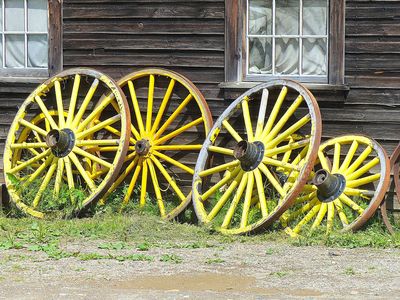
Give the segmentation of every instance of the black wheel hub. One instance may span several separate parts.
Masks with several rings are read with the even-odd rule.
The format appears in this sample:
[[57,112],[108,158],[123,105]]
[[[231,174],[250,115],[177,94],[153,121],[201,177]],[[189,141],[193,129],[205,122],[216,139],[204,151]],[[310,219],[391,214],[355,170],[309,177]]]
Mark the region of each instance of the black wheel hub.
[[317,171],[312,181],[312,183],[318,188],[317,194],[317,198],[322,202],[328,203],[333,201],[340,196],[343,192],[346,186],[346,181],[344,176],[340,174],[331,174],[327,171],[323,169]]
[[75,136],[72,130],[68,129],[62,129],[60,130],[54,129],[50,131],[49,132],[45,139],[47,145],[51,150],[53,154],[57,157],[64,157],[68,155],[72,150],[75,145]]
[[150,143],[147,139],[143,139],[138,141],[137,141],[135,145],[135,149],[136,153],[140,156],[144,156],[148,154],[150,150]]
[[241,168],[245,171],[251,171],[257,168],[263,159],[264,155],[265,148],[263,143],[258,141],[251,143],[243,140],[238,143],[234,149],[234,157],[239,160],[241,164]]

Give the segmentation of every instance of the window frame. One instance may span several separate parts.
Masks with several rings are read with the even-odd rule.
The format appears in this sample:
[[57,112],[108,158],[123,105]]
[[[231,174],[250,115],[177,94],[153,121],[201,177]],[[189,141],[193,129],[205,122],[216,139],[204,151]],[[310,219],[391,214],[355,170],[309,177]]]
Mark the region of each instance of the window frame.
[[[249,79],[246,79],[246,55],[247,50],[246,48],[247,42],[246,38],[247,0],[225,0],[225,82],[249,82]],[[344,85],[344,58],[345,36],[345,0],[329,0],[328,45],[328,67],[327,82],[324,82],[325,85]],[[302,77],[296,77],[290,76],[290,78],[302,81],[310,82],[306,76]],[[251,80],[263,81],[267,77],[255,79],[256,76],[250,76]],[[312,83],[321,83],[317,81],[311,82]],[[286,78],[283,74],[280,78]],[[273,76],[268,78],[278,78]]]
[[0,81],[11,81],[15,82],[22,81],[26,81],[38,79],[38,80],[48,78],[56,74],[62,70],[62,5],[62,1],[58,0],[48,0],[48,64],[47,68],[40,69],[18,68],[0,68]]

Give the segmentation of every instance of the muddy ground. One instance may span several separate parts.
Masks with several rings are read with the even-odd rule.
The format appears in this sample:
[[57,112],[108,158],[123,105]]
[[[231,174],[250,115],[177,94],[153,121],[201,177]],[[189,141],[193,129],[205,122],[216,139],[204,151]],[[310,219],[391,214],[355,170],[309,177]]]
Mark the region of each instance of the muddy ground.
[[[98,249],[99,242],[88,241],[77,244],[66,243],[63,247],[70,253],[79,253],[79,255],[55,260],[50,258],[43,252],[34,252],[23,249],[1,250],[0,255],[0,298],[39,299],[221,299],[340,299],[344,298],[363,299],[377,298],[386,299],[400,298],[400,249],[373,249],[369,248],[347,249],[319,247],[299,247],[276,243],[241,243],[223,244],[205,248],[170,248],[151,248],[146,251],[140,251],[132,247],[121,249]],[[128,257],[135,254],[150,258],[152,261],[133,261],[128,259],[120,261],[115,257]],[[82,260],[85,253],[89,254]]]

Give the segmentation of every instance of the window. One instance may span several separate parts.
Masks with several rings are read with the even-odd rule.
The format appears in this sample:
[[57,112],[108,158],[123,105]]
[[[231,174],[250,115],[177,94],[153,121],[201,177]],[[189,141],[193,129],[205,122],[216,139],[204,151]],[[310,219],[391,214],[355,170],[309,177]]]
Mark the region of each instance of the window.
[[263,81],[274,78],[291,78],[305,82],[332,84],[336,85],[344,83],[344,0],[230,0],[226,0],[226,81]]
[[[60,70],[60,62],[61,58],[60,45],[55,44],[60,41],[60,21],[60,5],[58,1],[36,0],[0,0],[0,75],[3,76],[31,76],[48,77],[51,72]],[[56,52],[58,52],[59,58],[55,57]],[[58,21],[54,19],[58,17]]]

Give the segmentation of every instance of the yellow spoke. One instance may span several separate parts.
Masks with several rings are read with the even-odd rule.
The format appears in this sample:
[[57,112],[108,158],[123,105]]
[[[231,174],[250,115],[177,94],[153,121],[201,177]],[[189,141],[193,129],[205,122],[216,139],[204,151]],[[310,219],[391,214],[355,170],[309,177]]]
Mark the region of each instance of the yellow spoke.
[[[143,160],[142,159],[142,163],[137,164],[135,163],[139,161],[136,159],[128,166],[129,172],[128,170],[123,173],[120,177],[117,183],[117,185],[119,185],[131,171],[135,165],[137,166],[136,167],[132,177],[130,181],[129,185],[124,197],[123,201],[123,205],[127,205],[131,197],[131,195],[138,179],[141,171],[143,167],[142,166],[147,162]],[[141,201],[141,206],[145,205],[144,204],[143,205]],[[146,189],[146,186],[144,186],[144,189]]]
[[35,134],[35,132],[40,134],[45,137],[47,136],[47,131],[23,119],[21,119],[17,121],[22,125],[28,128],[30,128]]
[[226,119],[222,122],[222,124],[225,128],[237,142],[239,142],[243,140],[237,132]]
[[55,182],[54,187],[54,197],[57,198],[58,198],[60,190],[62,183],[62,178],[64,170],[64,161],[63,159],[59,159],[57,169]]
[[47,144],[44,142],[36,143],[32,143],[22,142],[24,143],[19,143],[11,144],[10,147],[12,149],[27,149],[29,150],[35,148],[47,148]]
[[279,154],[286,153],[289,151],[301,148],[308,145],[310,143],[310,139],[306,139],[296,142],[290,142],[289,144],[271,149],[266,149],[264,153],[265,156],[267,156],[271,157]]
[[353,201],[347,196],[345,194],[341,194],[338,199],[348,206],[358,213],[361,214],[364,212],[364,209],[362,208]]
[[58,113],[59,121],[59,126],[62,128],[66,127],[65,126],[64,111],[63,106],[63,102],[61,88],[60,82],[57,79],[54,83],[56,94],[57,109]]
[[172,144],[168,145],[157,145],[152,147],[152,149],[160,151],[200,151],[203,145],[200,144],[196,145],[177,145]]
[[69,157],[77,169],[81,176],[84,180],[92,192],[94,192],[96,189],[97,188],[94,182],[93,181],[86,172],[76,155],[72,152],[69,155]]
[[348,188],[352,188],[365,185],[373,182],[380,179],[380,173],[379,173],[365,177],[359,178],[361,179],[351,180],[347,181],[347,186]]
[[238,166],[240,162],[238,161],[240,160],[234,160],[234,161],[217,166],[212,168],[201,171],[199,174],[200,177],[203,177],[220,172],[228,170],[229,168]]
[[146,132],[150,132],[151,128],[153,108],[154,91],[155,79],[154,75],[150,75],[149,80],[148,100],[147,110],[146,125]]
[[344,191],[345,194],[351,196],[357,196],[366,199],[370,199],[374,196],[375,192],[376,191],[362,189],[358,189],[346,187]]
[[296,206],[296,204],[300,204],[305,202],[309,202],[310,201],[316,197],[316,191],[314,191],[306,195],[299,197],[297,197],[294,203]]
[[254,170],[254,175],[256,182],[257,189],[258,195],[261,211],[263,218],[266,218],[268,215],[268,211],[265,193],[264,192],[264,185],[262,180],[262,176],[259,170],[257,169]]
[[73,148],[73,152],[82,156],[94,162],[96,162],[101,165],[109,169],[110,169],[114,166],[112,164],[96,156],[91,154],[80,148],[76,146]]
[[334,150],[334,156],[333,160],[332,171],[330,172],[334,173],[338,172],[340,163],[341,148],[341,144],[339,143],[335,143]]
[[251,100],[247,97],[245,97],[241,104],[242,104],[242,109],[245,125],[247,136],[247,138],[249,142],[253,142],[254,140],[253,130],[251,120],[248,104],[248,101]]
[[135,158],[136,157],[136,153],[134,150],[133,152],[126,156],[125,160],[123,161],[125,162],[129,161]]
[[39,106],[41,110],[45,116],[46,117],[46,121],[48,121],[51,126],[52,129],[58,129],[58,127],[54,120],[50,114],[44,103],[40,97],[39,96],[35,96],[35,100],[36,102]]
[[75,77],[72,91],[69,108],[68,109],[68,114],[66,122],[67,126],[70,126],[72,122],[74,115],[77,101],[80,83],[81,77],[79,74],[76,74]]
[[194,175],[194,169],[190,168],[187,166],[179,162],[174,159],[159,152],[155,151],[153,151],[153,154],[164,160],[177,167],[183,170],[192,175]]
[[229,198],[235,189],[239,184],[239,183],[242,179],[244,173],[241,169],[238,174],[223,194],[216,204],[212,209],[210,213],[208,214],[207,219],[209,221],[213,220],[218,213],[226,203]]
[[191,128],[203,122],[203,117],[199,117],[199,118],[175,130],[159,139],[155,141],[155,145],[162,144],[171,139],[182,133]]
[[318,204],[313,207],[312,208],[302,219],[295,227],[293,230],[293,232],[297,234],[300,232],[301,228],[302,227],[312,220],[312,219],[317,213],[320,210],[321,204]]
[[273,148],[275,147],[290,136],[291,135],[297,131],[311,120],[311,118],[310,114],[309,114],[304,117],[291,126],[286,130],[271,141],[266,144],[266,148]]
[[171,97],[175,84],[175,80],[173,79],[171,79],[168,87],[161,104],[154,122],[150,133],[152,135],[155,133],[158,128],[167,105]]
[[34,173],[30,174],[27,180],[25,185],[30,183],[37,179],[37,178],[45,169],[46,168],[51,164],[54,158],[55,157],[51,154],[50,154],[45,161],[45,162],[40,165]]
[[216,191],[227,183],[234,177],[239,173],[240,169],[239,167],[236,167],[233,171],[227,170],[224,174],[223,178],[201,195],[201,201],[205,202],[211,195],[213,195]]
[[280,167],[287,170],[291,170],[300,171],[300,168],[297,166],[290,163],[286,163],[272,158],[266,157],[263,158],[263,163],[267,165],[275,166],[276,167]]
[[[107,139],[103,140],[77,140],[75,144],[80,147],[96,146],[100,146],[98,147],[101,151],[100,145],[101,146],[116,146],[120,144],[120,140],[116,139]],[[116,151],[118,148],[118,147],[114,147]]]
[[92,99],[94,94],[96,91],[99,84],[99,80],[97,79],[95,79],[92,84],[81,105],[77,113],[72,122],[71,128],[76,128],[80,122],[86,110]]
[[380,160],[378,157],[375,157],[375,158],[353,173],[352,173],[347,176],[346,177],[347,180],[353,180],[357,179],[363,175],[367,172],[371,170],[371,168],[372,168],[378,164],[379,164]]
[[310,201],[300,208],[293,212],[288,216],[288,221],[294,220],[296,218],[300,215],[307,212],[316,205],[318,205],[319,200],[316,197]]
[[87,136],[96,132],[119,121],[121,118],[120,114],[115,116],[101,122],[96,125],[89,128],[88,129],[78,133],[76,136],[78,139],[82,139]]
[[274,176],[267,167],[262,162],[259,166],[259,168],[264,175],[266,176],[268,180],[283,199],[287,194],[286,193],[278,181],[279,180],[276,180]]
[[134,111],[136,118],[139,130],[141,135],[143,135],[145,131],[142,116],[140,110],[139,103],[136,94],[134,86],[131,80],[129,80],[128,82],[129,92],[130,90],[131,99],[133,106]]
[[212,152],[213,152],[226,155],[233,156],[233,151],[232,149],[222,148],[224,147],[213,146],[209,146],[208,150]]
[[239,202],[240,201],[248,181],[248,173],[245,173],[243,176],[241,181],[236,192],[229,208],[222,223],[221,228],[227,228],[230,224],[235,211]]
[[156,172],[153,164],[151,160],[148,160],[148,162],[150,173],[152,180],[157,202],[159,209],[161,217],[165,217],[166,213],[164,204],[158,181]]
[[323,169],[325,169],[327,171],[331,171],[331,169],[329,163],[327,159],[322,151],[318,151],[318,157],[321,165]]
[[43,193],[50,182],[52,177],[54,173],[57,168],[58,164],[58,158],[54,158],[52,164],[49,169],[40,186],[34,199],[32,203],[32,205],[35,209],[39,204],[40,200]]
[[340,172],[344,172],[344,170],[346,170],[350,164],[358,147],[358,143],[357,141],[353,141],[353,142],[342,164],[339,169]]
[[328,204],[326,203],[322,203],[320,206],[320,208],[316,218],[315,219],[311,227],[311,230],[313,230],[318,227],[321,223],[323,219],[327,212],[328,208]]
[[151,156],[151,158],[154,163],[160,171],[161,173],[165,178],[169,184],[173,189],[182,202],[186,200],[186,196],[185,196],[177,185],[175,181],[168,173],[157,158],[153,156]]
[[135,127],[134,128],[133,124],[131,124],[131,131],[134,136],[138,141],[139,139],[140,141],[141,137],[139,133]]
[[333,202],[338,212],[338,214],[343,226],[345,226],[349,224],[348,220],[347,219],[346,214],[344,212],[342,204],[339,199],[335,199]]
[[268,102],[269,92],[267,89],[263,89],[261,100],[257,122],[255,135],[255,139],[261,138],[260,137],[260,136],[264,127],[264,121],[266,113],[267,104]]
[[79,125],[77,129],[77,132],[80,132],[90,124],[90,122],[98,116],[114,99],[114,95],[112,94],[103,99],[97,107],[93,109],[93,110]]
[[170,125],[176,118],[187,105],[193,98],[193,97],[190,93],[176,109],[172,115],[168,118],[164,124],[155,134],[154,139],[158,139],[162,134]]
[[261,140],[269,134],[275,121],[277,117],[283,102],[285,99],[288,89],[287,87],[283,87],[276,101],[269,117],[260,138]]
[[140,207],[144,207],[146,203],[147,188],[148,170],[148,166],[145,160],[143,160],[142,163],[142,177],[140,193]]
[[247,227],[249,213],[251,202],[253,192],[254,182],[254,175],[252,172],[248,172],[248,180],[245,195],[244,201],[242,214],[240,227],[243,228]]
[[47,149],[39,155],[34,157],[15,167],[10,170],[9,169],[9,173],[14,174],[37,162],[37,161],[41,160],[48,155],[51,154],[51,150],[49,149]]
[[65,157],[63,158],[66,172],[68,185],[71,197],[71,202],[74,203],[75,201],[73,196],[71,192],[75,189],[74,179],[73,178],[73,174],[72,170],[71,161],[69,157]]
[[334,203],[333,202],[329,202],[328,205],[327,222],[327,233],[331,232],[333,226],[335,211]]
[[298,97],[293,103],[287,110],[281,118],[273,127],[269,133],[265,136],[263,135],[262,137],[264,142],[267,143],[277,136],[277,135],[297,109],[303,101],[303,98],[300,94]]
[[367,158],[372,151],[372,147],[368,146],[353,163],[349,166],[347,170],[344,170],[344,174],[347,175],[353,173]]

